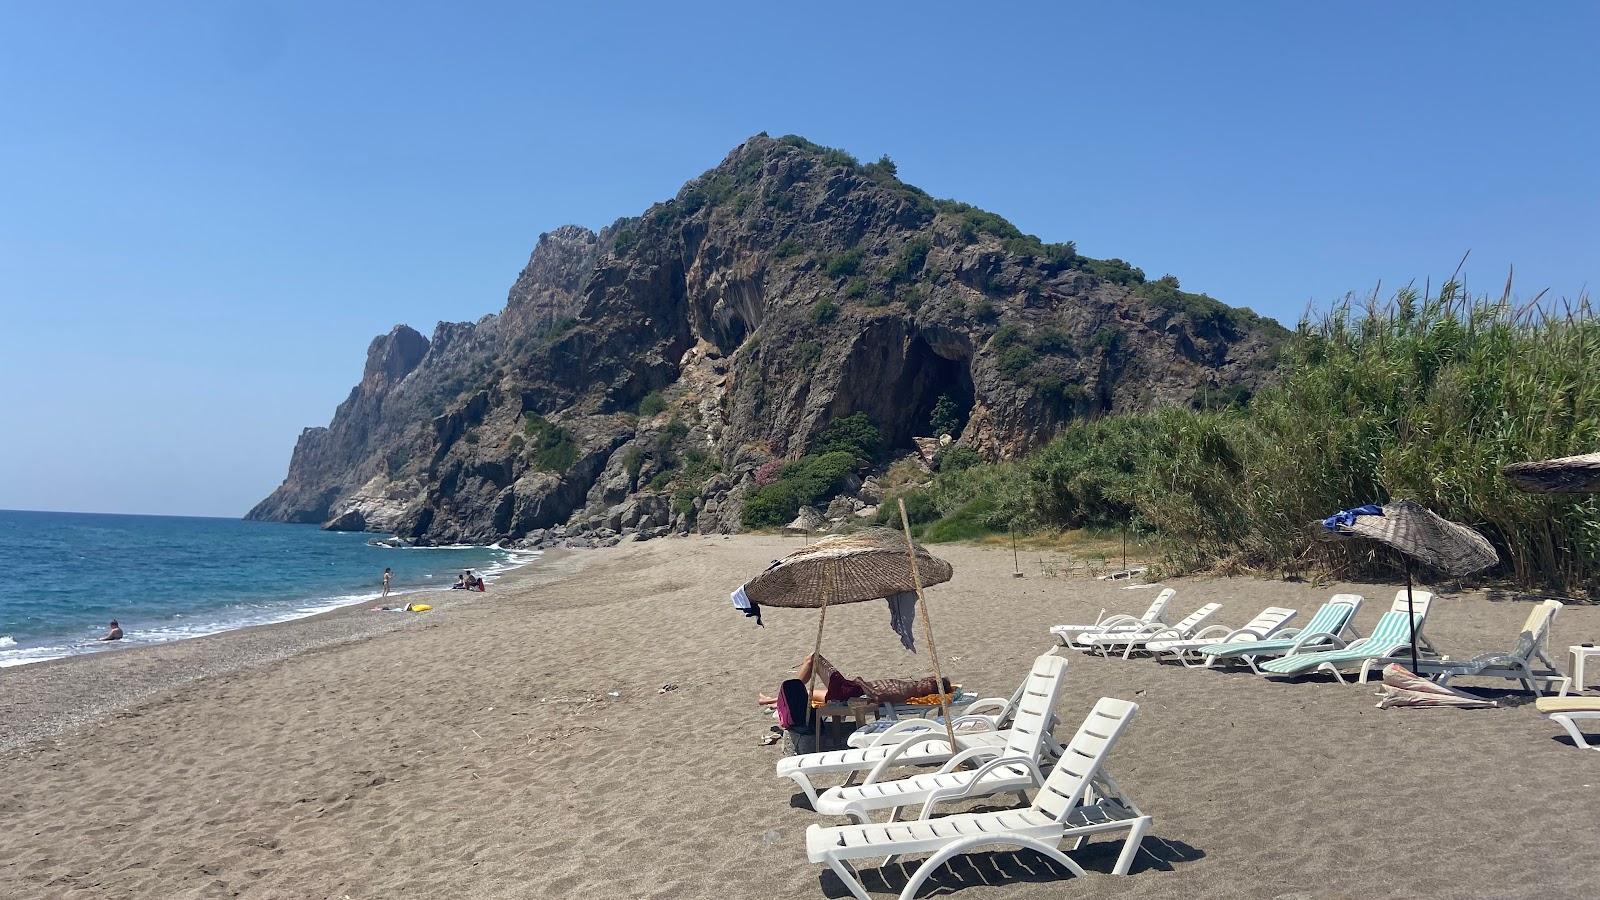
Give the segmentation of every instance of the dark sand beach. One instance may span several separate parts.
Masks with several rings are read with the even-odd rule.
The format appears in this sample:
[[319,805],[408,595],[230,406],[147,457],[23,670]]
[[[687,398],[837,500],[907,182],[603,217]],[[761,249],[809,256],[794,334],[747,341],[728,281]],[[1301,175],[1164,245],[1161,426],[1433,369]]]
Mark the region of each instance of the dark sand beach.
[[[433,613],[400,616],[353,608],[317,618],[183,642],[0,671],[0,897],[504,897],[799,898],[844,896],[841,884],[805,859],[803,830],[819,818],[772,769],[780,750],[759,743],[769,724],[752,700],[773,687],[812,645],[815,612],[771,609],[761,629],[729,608],[728,591],[799,542],[791,539],[691,537],[552,557],[503,578],[488,595],[442,596]],[[1099,840],[1074,854],[1091,872],[1076,882],[1029,853],[977,853],[940,874],[937,895],[981,900],[1111,894],[1130,897],[1591,897],[1600,892],[1600,754],[1575,750],[1515,692],[1496,710],[1375,710],[1372,686],[1341,686],[1322,676],[1294,682],[1072,653],[1060,713],[1064,738],[1102,694],[1138,701],[1141,713],[1108,762],[1111,772],[1156,821],[1128,878],[1108,875],[1118,844]],[[1080,578],[1012,577],[1009,551],[940,545],[957,576],[929,593],[944,668],[981,695],[1007,695],[1048,642],[1049,625],[1091,620],[1100,608],[1139,613],[1153,594]],[[1268,604],[1298,607],[1302,621],[1334,591],[1366,595],[1359,623],[1367,631],[1393,596],[1394,586],[1189,578],[1172,581],[1180,614],[1209,599],[1224,603],[1220,621],[1238,625]],[[899,650],[881,603],[830,610],[825,651],[843,670],[873,676],[922,674],[927,657]],[[1530,604],[1473,593],[1441,596],[1425,630],[1453,656],[1509,647]],[[1600,611],[1570,606],[1556,622],[1552,653],[1565,666],[1565,646],[1600,635]],[[909,870],[863,868],[872,892],[893,897]]]

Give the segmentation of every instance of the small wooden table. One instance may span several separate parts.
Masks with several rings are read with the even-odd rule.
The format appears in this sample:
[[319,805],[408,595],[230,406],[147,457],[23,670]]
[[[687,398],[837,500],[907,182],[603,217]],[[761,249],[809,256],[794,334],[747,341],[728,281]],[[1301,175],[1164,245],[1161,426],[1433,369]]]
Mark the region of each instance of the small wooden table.
[[826,727],[829,721],[841,722],[847,719],[853,720],[857,728],[866,726],[868,715],[878,707],[864,697],[856,697],[843,702],[830,703],[815,709],[819,732]]

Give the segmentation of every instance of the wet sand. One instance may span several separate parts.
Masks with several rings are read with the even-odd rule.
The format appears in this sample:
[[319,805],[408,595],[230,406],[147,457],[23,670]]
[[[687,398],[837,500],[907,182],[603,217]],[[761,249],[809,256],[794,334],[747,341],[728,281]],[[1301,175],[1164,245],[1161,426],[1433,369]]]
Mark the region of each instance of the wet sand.
[[[798,542],[765,537],[659,539],[545,560],[503,578],[488,595],[445,596],[433,612],[406,616],[356,608],[299,622],[0,671],[0,897],[841,897],[843,886],[804,858],[804,827],[820,819],[772,769],[780,750],[760,743],[771,721],[753,703],[811,648],[815,612],[769,609],[764,629],[731,610],[726,593]],[[1091,872],[1076,883],[1031,853],[983,852],[952,865],[927,890],[962,898],[1250,896],[1580,897],[1600,895],[1600,754],[1575,750],[1516,691],[1496,690],[1506,709],[1377,711],[1372,686],[1341,686],[1324,677],[1288,681],[1071,653],[1058,736],[1067,737],[1097,697],[1111,694],[1141,703],[1139,716],[1108,762],[1112,773],[1156,821],[1128,879],[1107,875],[1119,845],[1098,840],[1074,854]],[[928,593],[946,672],[983,695],[1008,695],[1058,623],[1092,620],[1098,610],[1142,612],[1155,589],[1129,590],[1084,578],[1012,577],[1009,551],[939,545],[958,574]],[[1331,593],[1354,590],[1369,599],[1358,620],[1366,632],[1395,593],[1392,585],[1298,584],[1244,579],[1175,579],[1179,615],[1210,599],[1224,603],[1220,621],[1238,625],[1269,604],[1311,610]],[[845,671],[872,676],[922,675],[927,657],[899,650],[881,603],[831,609],[824,652]],[[1472,594],[1441,597],[1426,632],[1452,656],[1509,647],[1530,604]],[[1600,637],[1600,610],[1572,606],[1558,618],[1551,647],[1564,666],[1566,645]],[[873,893],[893,897],[909,872],[898,865],[863,873]]]

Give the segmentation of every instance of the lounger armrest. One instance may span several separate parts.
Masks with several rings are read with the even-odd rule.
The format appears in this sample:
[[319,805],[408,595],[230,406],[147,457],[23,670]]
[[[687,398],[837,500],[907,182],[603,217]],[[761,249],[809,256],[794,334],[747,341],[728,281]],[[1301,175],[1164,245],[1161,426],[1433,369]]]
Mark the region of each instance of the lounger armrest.
[[[885,743],[899,743],[902,736],[908,734],[933,730],[938,724],[925,719],[907,719],[896,722],[876,735],[868,746],[875,746]],[[896,738],[892,741],[888,738]]]
[[919,821],[929,818],[934,807],[941,802],[960,799],[968,795],[979,786],[983,778],[996,769],[1006,766],[1020,766],[1028,770],[1032,787],[1043,785],[1045,777],[1034,760],[1027,757],[1011,756],[992,759],[976,770],[964,784],[948,788],[940,788],[930,792],[918,817]]
[[[1004,711],[1009,704],[1010,700],[999,698],[982,698],[968,705],[963,713],[963,717],[980,716],[991,719],[998,718],[998,714]],[[991,708],[996,711],[992,714],[988,714],[980,711]]]
[[1145,621],[1129,614],[1117,614],[1096,622],[1094,626],[1101,628],[1112,627],[1122,625],[1145,625]]
[[945,740],[944,729],[911,735],[905,740],[891,747],[887,755],[874,766],[862,783],[863,786],[874,783],[903,756],[910,750],[925,743]]
[[1241,627],[1228,632],[1218,643],[1237,643],[1264,640],[1265,636],[1262,632],[1245,627]]
[[1230,630],[1227,626],[1219,623],[1207,626],[1194,633],[1189,639],[1196,640],[1206,639],[1215,634],[1220,634],[1224,636],[1219,642],[1227,642],[1235,634],[1246,629]]
[[952,729],[958,729],[965,725],[983,725],[982,731],[994,731],[999,730],[997,717],[982,715],[963,715],[952,719],[951,724]]
[[943,774],[954,771],[964,764],[971,760],[995,756],[1002,752],[1004,748],[998,747],[974,747],[959,752],[948,761],[938,770],[938,774]]
[[[1316,632],[1297,636],[1295,643],[1284,656],[1296,655],[1300,653],[1304,647],[1315,645],[1320,649],[1343,649],[1347,644],[1345,640],[1336,634],[1325,632]],[[1331,644],[1331,647],[1324,647],[1323,644]]]

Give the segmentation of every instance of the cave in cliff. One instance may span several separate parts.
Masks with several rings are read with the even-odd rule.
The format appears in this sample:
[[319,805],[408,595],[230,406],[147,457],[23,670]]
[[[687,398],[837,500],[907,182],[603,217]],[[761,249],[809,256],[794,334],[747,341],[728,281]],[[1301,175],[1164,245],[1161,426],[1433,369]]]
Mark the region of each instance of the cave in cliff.
[[880,428],[887,450],[914,449],[913,437],[932,436],[931,416],[941,397],[948,397],[964,417],[975,399],[969,357],[960,346],[934,348],[921,333],[904,334],[902,322],[891,322],[867,331],[848,357],[832,411],[833,418],[863,411]]

